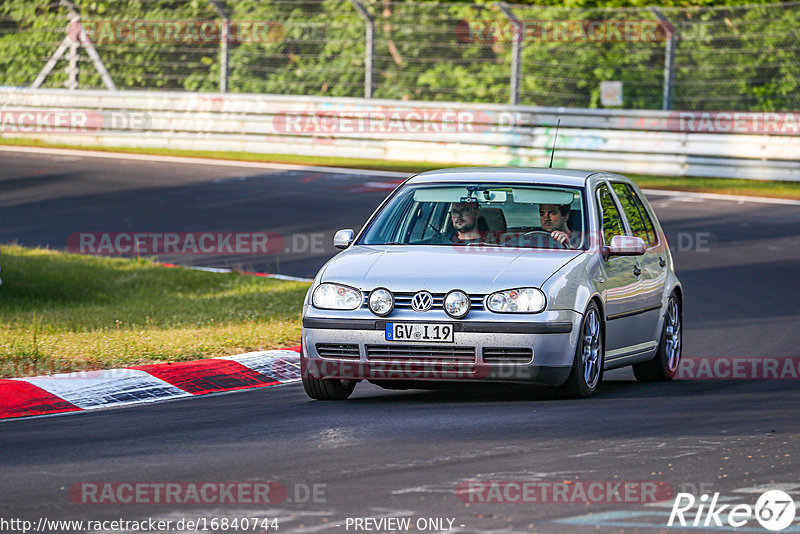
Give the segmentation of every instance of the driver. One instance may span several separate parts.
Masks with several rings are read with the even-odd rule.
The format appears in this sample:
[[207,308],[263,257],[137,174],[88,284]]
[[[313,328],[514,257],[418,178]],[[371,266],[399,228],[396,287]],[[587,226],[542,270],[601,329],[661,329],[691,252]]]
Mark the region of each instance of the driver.
[[487,233],[479,231],[477,222],[480,215],[480,209],[477,203],[467,203],[457,202],[452,204],[449,212],[454,229],[454,231],[448,236],[451,242],[455,244],[471,242],[484,241]]
[[541,204],[539,211],[541,223],[543,230],[549,233],[552,238],[560,243],[566,248],[576,248],[575,240],[578,238],[577,231],[574,236],[567,224],[570,214],[570,206],[567,204],[562,205],[550,204]]

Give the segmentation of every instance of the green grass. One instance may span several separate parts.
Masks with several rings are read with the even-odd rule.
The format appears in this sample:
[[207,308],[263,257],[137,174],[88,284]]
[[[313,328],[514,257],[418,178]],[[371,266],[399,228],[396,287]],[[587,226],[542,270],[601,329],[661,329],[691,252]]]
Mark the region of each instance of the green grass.
[[[236,152],[141,148],[92,147],[80,145],[50,144],[35,140],[16,138],[0,138],[0,144],[7,145],[50,147],[101,151],[219,159],[228,160],[351,168],[406,172],[410,174],[433,169],[457,166],[451,165],[420,162],[399,162],[367,159]],[[640,175],[629,175],[642,187],[646,188],[702,192],[795,199],[800,199],[800,182],[767,181],[738,179],[693,177],[671,177]]]
[[0,255],[3,283],[0,293],[0,377],[27,376],[170,361],[183,361],[291,346],[299,344],[301,303],[309,284],[242,275],[211,273],[178,268],[168,269],[147,260],[90,257],[41,249],[31,249],[13,245],[1,247]]
[[625,174],[634,180],[641,188],[701,192],[733,195],[754,196],[793,199],[800,199],[800,182],[770,181],[743,179],[712,178],[698,177],[669,177]]

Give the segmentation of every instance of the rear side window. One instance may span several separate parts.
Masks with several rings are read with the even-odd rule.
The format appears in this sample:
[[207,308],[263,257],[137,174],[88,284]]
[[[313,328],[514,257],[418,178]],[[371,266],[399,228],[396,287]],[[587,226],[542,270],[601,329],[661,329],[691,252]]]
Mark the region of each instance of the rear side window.
[[642,239],[648,244],[648,247],[655,245],[657,241],[656,235],[653,224],[641,200],[630,185],[621,183],[613,183],[612,186],[620,202],[632,229],[633,235]]
[[597,194],[601,212],[604,242],[607,246],[615,235],[625,235],[624,225],[623,227],[622,219],[610,192],[604,184],[597,188]]

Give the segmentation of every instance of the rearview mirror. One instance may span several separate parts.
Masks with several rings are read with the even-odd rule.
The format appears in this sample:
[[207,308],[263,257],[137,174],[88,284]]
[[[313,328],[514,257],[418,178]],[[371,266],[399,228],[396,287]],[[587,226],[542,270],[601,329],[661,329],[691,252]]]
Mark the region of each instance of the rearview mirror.
[[341,249],[347,249],[354,240],[354,231],[351,229],[341,229],[336,232],[334,236],[333,241],[334,247]]
[[646,245],[642,238],[637,237],[617,235],[612,238],[610,244],[603,249],[604,255],[606,258],[614,256],[640,256],[644,254],[646,250]]
[[483,202],[492,203],[507,203],[507,192],[499,190],[486,190],[478,195],[483,197],[482,199],[478,198]]

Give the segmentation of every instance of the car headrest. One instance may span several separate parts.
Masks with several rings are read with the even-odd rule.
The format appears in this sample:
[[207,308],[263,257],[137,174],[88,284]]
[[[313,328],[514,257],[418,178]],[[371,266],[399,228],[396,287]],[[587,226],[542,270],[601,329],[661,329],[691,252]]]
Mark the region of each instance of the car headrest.
[[505,233],[507,229],[506,219],[501,208],[481,208],[481,213],[478,219],[478,227],[479,231]]

